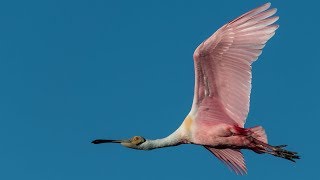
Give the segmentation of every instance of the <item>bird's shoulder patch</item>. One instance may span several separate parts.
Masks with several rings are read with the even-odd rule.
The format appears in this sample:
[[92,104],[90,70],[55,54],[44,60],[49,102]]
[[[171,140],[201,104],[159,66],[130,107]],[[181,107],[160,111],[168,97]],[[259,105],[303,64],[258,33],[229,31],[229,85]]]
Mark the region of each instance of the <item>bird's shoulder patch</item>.
[[189,133],[191,130],[191,128],[193,121],[192,117],[188,115],[183,122],[183,126]]

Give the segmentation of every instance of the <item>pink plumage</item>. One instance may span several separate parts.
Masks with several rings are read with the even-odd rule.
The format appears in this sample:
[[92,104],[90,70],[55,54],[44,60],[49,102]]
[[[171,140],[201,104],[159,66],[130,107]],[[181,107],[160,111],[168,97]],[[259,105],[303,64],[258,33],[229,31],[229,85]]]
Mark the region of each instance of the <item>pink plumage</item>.
[[[219,101],[226,116],[230,117],[237,125],[243,127],[249,110],[249,105],[251,86],[251,63],[256,60],[261,53],[266,42],[273,36],[279,25],[272,25],[279,17],[270,17],[276,13],[276,9],[266,10],[270,7],[270,3],[266,4],[248,12],[223,26],[210,37],[198,46],[194,53],[195,72],[196,82],[193,109],[198,109],[198,106],[202,106],[204,99],[211,99],[207,101]],[[213,114],[215,110],[216,106],[211,106]]]

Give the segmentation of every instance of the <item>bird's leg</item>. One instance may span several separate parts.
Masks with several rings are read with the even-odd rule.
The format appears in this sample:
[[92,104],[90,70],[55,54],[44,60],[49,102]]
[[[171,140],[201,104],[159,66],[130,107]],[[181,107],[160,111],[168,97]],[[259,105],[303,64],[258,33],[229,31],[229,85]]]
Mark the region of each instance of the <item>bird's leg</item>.
[[295,162],[295,159],[300,159],[300,157],[297,152],[289,151],[283,148],[287,146],[288,145],[283,145],[273,146],[265,143],[255,138],[251,137],[250,138],[251,141],[253,145],[252,151],[253,150],[258,153],[267,153],[277,157],[279,157]]
[[[236,135],[242,136],[242,138],[243,148],[247,148],[252,150],[256,152],[257,153],[267,153],[277,157],[279,157],[295,162],[295,159],[300,159],[300,157],[297,152],[289,151],[285,149],[286,145],[273,146],[266,143],[258,139],[257,138],[257,134],[259,138],[259,134],[255,133],[256,132],[252,130],[255,130],[259,132],[260,127],[251,128],[247,129],[236,126],[231,130],[234,130]],[[264,134],[264,130],[262,134],[263,136]]]

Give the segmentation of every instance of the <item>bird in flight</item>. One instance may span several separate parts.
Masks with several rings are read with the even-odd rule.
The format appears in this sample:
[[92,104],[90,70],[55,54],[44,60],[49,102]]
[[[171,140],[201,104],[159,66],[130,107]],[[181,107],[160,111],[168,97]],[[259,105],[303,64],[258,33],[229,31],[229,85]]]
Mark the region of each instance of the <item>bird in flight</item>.
[[278,25],[274,23],[278,20],[279,16],[272,16],[278,11],[274,8],[270,9],[271,4],[267,3],[246,13],[224,25],[197,47],[193,55],[194,60],[195,80],[195,86],[193,102],[191,110],[177,130],[170,135],[164,138],[154,140],[146,139],[140,136],[135,136],[129,139],[121,140],[111,140],[99,139],[92,141],[93,144],[110,143],[119,143],[126,147],[141,150],[148,150],[184,144],[192,144],[204,147],[224,163],[232,170],[236,173],[242,175],[247,173],[245,162],[241,149],[246,149],[251,150],[259,154],[266,153],[295,162],[295,160],[300,158],[297,153],[283,149],[287,145],[273,146],[268,143],[266,133],[261,126],[246,128],[244,126],[249,110],[249,105],[251,86],[251,64],[257,60],[268,40],[274,35]]

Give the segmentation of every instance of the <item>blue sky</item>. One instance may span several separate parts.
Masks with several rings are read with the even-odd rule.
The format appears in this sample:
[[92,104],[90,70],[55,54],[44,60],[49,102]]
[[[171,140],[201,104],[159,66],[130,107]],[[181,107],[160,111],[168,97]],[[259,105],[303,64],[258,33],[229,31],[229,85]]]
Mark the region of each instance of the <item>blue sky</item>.
[[319,40],[319,3],[315,1],[271,1],[273,6],[278,8],[280,28],[264,49],[264,53],[253,66],[253,88],[251,98],[251,109],[246,126],[264,125],[271,144],[289,144],[290,149],[301,153],[302,158],[297,164],[267,155],[258,155],[252,152],[244,151],[249,174],[243,177],[235,175],[203,148],[189,145],[144,152],[124,148],[116,144],[95,146],[89,143],[94,138],[127,138],[137,134],[149,138],[159,138],[168,135],[178,127],[191,107],[193,94],[194,78],[192,54],[197,45],[228,21],[251,9],[268,2],[259,0],[251,1],[236,0],[228,1],[201,0],[192,2],[176,1],[115,1],[63,0],[49,1],[35,0],[25,1],[0,1],[0,143],[0,179],[60,180],[115,179],[211,179],[285,179],[319,178],[319,133],[318,135],[320,105]]

